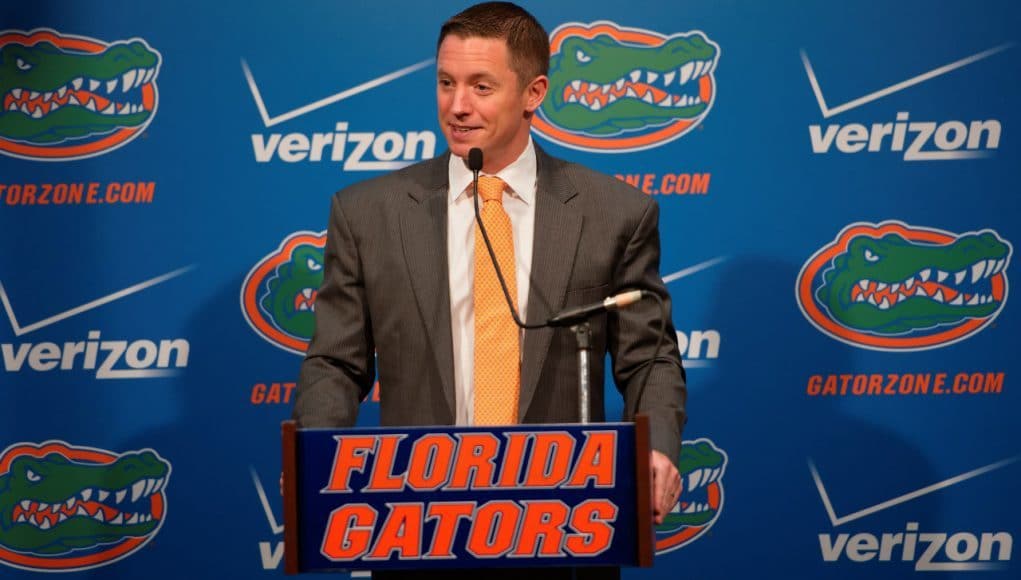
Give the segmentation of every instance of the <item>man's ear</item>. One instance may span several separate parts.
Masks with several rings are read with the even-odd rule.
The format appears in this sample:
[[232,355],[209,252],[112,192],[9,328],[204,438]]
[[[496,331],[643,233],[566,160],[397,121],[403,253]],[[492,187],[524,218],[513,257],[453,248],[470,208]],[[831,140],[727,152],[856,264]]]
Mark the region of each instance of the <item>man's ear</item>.
[[526,100],[526,112],[532,113],[540,107],[547,94],[549,83],[548,77],[544,75],[540,75],[533,79],[528,85],[525,90]]

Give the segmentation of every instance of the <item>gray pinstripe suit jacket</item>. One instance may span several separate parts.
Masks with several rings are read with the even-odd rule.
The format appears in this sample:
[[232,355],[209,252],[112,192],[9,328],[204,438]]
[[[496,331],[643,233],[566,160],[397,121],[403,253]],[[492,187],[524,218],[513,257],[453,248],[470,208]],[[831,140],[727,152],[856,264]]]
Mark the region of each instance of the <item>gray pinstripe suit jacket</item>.
[[[336,194],[332,203],[325,257],[324,280],[316,299],[316,330],[302,365],[293,415],[302,427],[354,426],[360,402],[373,385],[378,357],[382,425],[453,425],[456,410],[446,247],[448,154],[350,187]],[[639,288],[655,291],[671,305],[659,272],[658,208],[649,197],[615,179],[549,156],[536,147],[538,173],[532,272],[527,321],[543,321],[564,308],[595,302],[622,289]],[[633,409],[643,367],[654,363],[639,409],[651,417],[652,447],[675,459],[679,454],[686,396],[684,377],[672,325],[667,318],[667,336],[659,355],[669,360],[651,363],[660,316],[656,303],[646,300],[626,310],[592,318],[595,351],[591,418],[604,419],[602,357],[610,353],[615,383],[625,396],[625,409]],[[543,329],[524,332],[519,416],[522,423],[576,422],[577,418],[577,370],[574,338],[567,329]]]

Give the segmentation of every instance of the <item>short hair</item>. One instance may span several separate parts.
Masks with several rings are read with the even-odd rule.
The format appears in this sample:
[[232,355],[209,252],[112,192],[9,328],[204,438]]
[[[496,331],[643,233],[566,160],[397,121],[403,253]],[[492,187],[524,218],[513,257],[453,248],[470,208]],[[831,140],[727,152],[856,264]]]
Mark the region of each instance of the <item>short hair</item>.
[[445,38],[449,35],[465,38],[475,37],[504,39],[508,47],[511,68],[517,75],[522,87],[538,76],[548,74],[550,54],[549,38],[547,33],[534,16],[519,6],[510,2],[484,2],[470,7],[448,19],[442,26],[437,44],[437,51]]

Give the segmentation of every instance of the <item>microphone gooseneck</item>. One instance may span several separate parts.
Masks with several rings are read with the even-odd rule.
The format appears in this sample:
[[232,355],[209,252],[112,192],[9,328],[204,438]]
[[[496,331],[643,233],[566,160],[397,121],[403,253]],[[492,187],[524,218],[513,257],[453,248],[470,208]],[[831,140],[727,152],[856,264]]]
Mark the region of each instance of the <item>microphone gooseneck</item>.
[[546,324],[529,325],[522,322],[515,308],[509,293],[504,275],[498,262],[480,213],[478,188],[479,174],[483,165],[483,154],[480,148],[471,148],[468,155],[468,167],[473,173],[473,199],[476,222],[478,226],[501,287],[504,297],[513,320],[518,327],[524,329],[533,329],[544,328]]

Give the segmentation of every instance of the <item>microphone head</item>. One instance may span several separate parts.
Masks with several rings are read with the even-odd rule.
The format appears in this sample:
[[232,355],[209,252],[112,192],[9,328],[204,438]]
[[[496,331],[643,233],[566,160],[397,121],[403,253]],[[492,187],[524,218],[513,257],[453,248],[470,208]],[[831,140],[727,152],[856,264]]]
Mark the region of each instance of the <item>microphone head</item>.
[[471,171],[476,172],[481,171],[483,164],[483,153],[481,149],[476,147],[469,150],[468,155],[468,167]]

